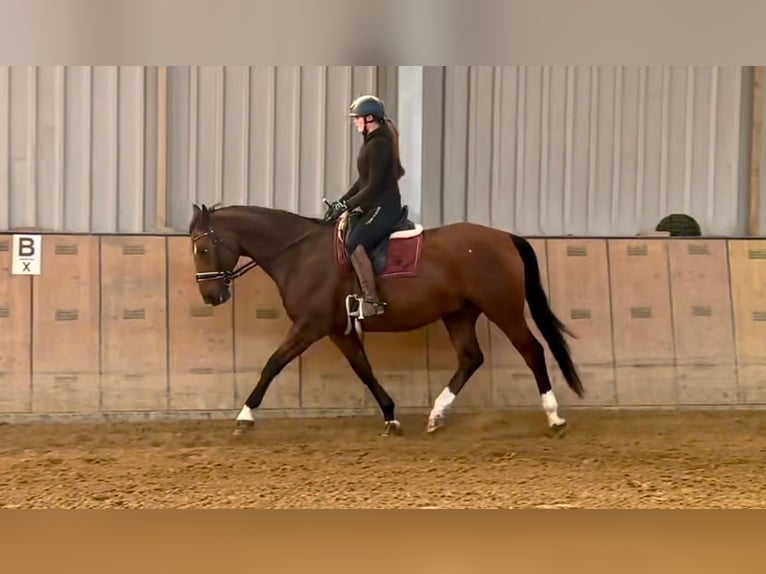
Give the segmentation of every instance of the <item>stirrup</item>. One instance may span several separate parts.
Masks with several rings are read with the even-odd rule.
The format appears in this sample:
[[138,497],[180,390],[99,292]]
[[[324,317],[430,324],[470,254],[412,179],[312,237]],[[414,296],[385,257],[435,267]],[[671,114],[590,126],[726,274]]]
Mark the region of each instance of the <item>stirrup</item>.
[[358,296],[353,294],[348,294],[345,299],[345,305],[347,316],[351,319],[358,319],[361,312],[361,304],[360,300]]
[[[355,294],[350,294],[346,296],[345,304],[347,316],[352,319],[362,320],[366,317],[381,315],[385,312],[386,303],[382,301],[373,301],[361,295]],[[371,314],[365,314],[364,309],[365,304],[370,305],[375,311]]]
[[[373,300],[366,297],[357,297],[358,305],[358,319],[363,320],[367,316],[376,316],[384,314],[386,305],[385,302],[378,300]],[[370,314],[365,316],[364,309],[365,304],[370,306],[374,311]]]

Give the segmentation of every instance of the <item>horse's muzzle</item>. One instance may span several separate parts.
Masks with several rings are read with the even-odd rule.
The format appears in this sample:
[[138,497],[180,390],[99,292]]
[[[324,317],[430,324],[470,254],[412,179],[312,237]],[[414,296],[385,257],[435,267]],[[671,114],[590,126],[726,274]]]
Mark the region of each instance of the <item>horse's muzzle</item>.
[[213,306],[218,306],[224,304],[229,300],[231,296],[231,292],[228,288],[224,288],[219,290],[215,293],[210,294],[206,294],[202,297],[205,303]]

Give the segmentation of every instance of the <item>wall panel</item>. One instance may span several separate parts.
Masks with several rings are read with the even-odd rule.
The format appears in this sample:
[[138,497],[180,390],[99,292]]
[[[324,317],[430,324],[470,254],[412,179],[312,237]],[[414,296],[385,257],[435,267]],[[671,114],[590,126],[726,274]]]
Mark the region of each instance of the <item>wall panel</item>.
[[677,404],[678,396],[677,382],[674,377],[674,345],[667,248],[667,242],[662,240],[638,240],[621,239],[608,241],[610,268],[610,284],[614,341],[614,353],[618,405],[666,405]]
[[95,412],[101,409],[100,346],[100,331],[99,238],[95,236],[46,235],[43,239],[42,246],[41,275],[33,277],[33,318],[31,343],[32,365],[32,406],[34,412]]
[[550,299],[550,306],[559,318],[578,337],[574,339],[567,337],[572,357],[576,364],[586,391],[586,397],[580,400],[567,386],[556,364],[552,369],[559,404],[600,405],[616,405],[616,394],[611,307],[610,274],[606,239],[547,239]]
[[101,356],[102,402],[104,410],[161,410],[167,408],[168,394],[167,271],[166,238],[158,236],[109,236],[101,238]]
[[168,334],[169,356],[169,401],[171,409],[200,410],[234,408],[235,387],[234,372],[232,304],[215,307],[204,304],[194,277],[195,272],[190,241],[187,237],[169,237],[167,245],[168,255],[168,309],[169,319]]
[[13,238],[9,235],[0,235],[0,275],[4,278],[0,283],[0,412],[25,412],[31,409],[30,345],[31,333],[31,277],[10,276],[12,260],[11,253]]
[[728,256],[726,245],[724,241],[675,240],[668,243],[672,304],[676,376],[680,401],[684,404],[724,404],[737,402],[737,379],[731,302],[729,285]]
[[766,337],[766,240],[729,240],[729,251],[731,274],[731,290],[738,374],[738,401],[744,403],[766,403]]

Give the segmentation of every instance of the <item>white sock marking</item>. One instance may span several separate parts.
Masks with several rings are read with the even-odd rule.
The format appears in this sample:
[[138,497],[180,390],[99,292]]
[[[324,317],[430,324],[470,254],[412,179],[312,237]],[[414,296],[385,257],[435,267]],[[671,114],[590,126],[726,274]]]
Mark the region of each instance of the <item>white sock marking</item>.
[[566,422],[565,420],[559,417],[557,411],[557,401],[552,390],[551,390],[541,395],[542,407],[547,416],[549,426],[560,425]]
[[435,400],[431,413],[429,418],[432,420],[443,416],[447,408],[449,408],[455,399],[456,395],[452,393],[449,387],[445,387]]
[[245,405],[244,405],[241,410],[236,419],[237,420],[254,421],[251,409]]

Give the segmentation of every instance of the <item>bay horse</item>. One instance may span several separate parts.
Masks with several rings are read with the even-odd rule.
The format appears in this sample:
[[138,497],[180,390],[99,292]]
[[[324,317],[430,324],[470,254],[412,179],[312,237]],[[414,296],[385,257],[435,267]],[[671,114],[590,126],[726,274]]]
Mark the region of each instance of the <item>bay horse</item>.
[[[524,311],[526,298],[533,318],[548,345],[569,387],[582,399],[584,390],[563,334],[575,337],[552,312],[542,287],[537,257],[530,243],[521,236],[474,223],[462,222],[426,229],[408,219],[406,204],[399,224],[383,242],[369,253],[374,264],[379,295],[387,304],[384,314],[359,319],[351,314],[348,296],[354,292],[356,277],[344,258],[342,225],[349,221],[329,222],[283,210],[256,206],[194,206],[189,232],[200,295],[206,304],[217,306],[229,301],[231,281],[257,265],[276,283],[285,311],[293,323],[284,339],[265,364],[258,380],[236,418],[234,434],[238,435],[254,427],[254,415],[273,379],[293,360],[318,341],[327,336],[345,357],[351,368],[375,399],[384,419],[384,435],[401,433],[401,425],[396,417],[394,401],[376,379],[359,335],[363,332],[398,332],[420,328],[441,319],[458,358],[456,371],[432,405],[425,431],[432,432],[445,425],[445,413],[472,375],[483,365],[484,357],[476,336],[476,323],[482,312],[506,335],[534,375],[543,410],[547,416],[548,434],[559,434],[568,424],[560,415],[547,370],[543,347],[527,326]],[[406,265],[398,270],[393,268],[394,251]],[[241,256],[251,260],[235,270]]]

